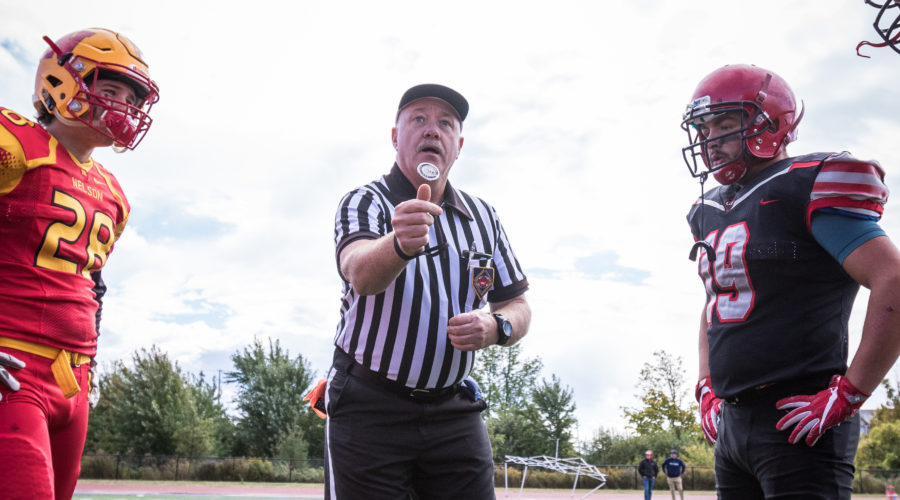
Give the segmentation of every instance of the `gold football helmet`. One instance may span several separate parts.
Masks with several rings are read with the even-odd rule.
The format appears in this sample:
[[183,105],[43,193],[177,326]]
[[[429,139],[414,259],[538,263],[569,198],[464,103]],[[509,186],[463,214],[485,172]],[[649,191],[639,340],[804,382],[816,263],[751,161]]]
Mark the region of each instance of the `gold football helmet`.
[[[129,39],[118,33],[103,28],[91,28],[71,33],[54,42],[47,36],[42,37],[50,47],[42,56],[37,70],[33,100],[35,107],[38,111],[45,110],[61,120],[76,120],[100,132],[114,141],[113,146],[119,149],[134,149],[143,138],[152,122],[148,112],[159,97],[158,85],[149,77],[148,66],[139,50]],[[116,80],[129,85],[134,91],[138,102],[130,104],[99,95],[94,91],[98,80]]]

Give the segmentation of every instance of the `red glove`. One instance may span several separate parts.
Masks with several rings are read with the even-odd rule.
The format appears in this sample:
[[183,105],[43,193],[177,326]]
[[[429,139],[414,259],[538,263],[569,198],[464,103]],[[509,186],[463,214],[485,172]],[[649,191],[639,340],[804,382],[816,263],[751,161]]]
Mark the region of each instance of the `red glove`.
[[776,425],[777,430],[783,431],[797,423],[788,440],[795,445],[806,434],[805,442],[809,447],[813,446],[826,430],[839,424],[853,416],[870,395],[862,392],[851,384],[846,378],[839,375],[833,375],[829,387],[814,395],[796,396],[781,399],[775,404],[779,410],[792,409]]
[[304,396],[303,401],[309,401],[312,408],[315,413],[322,418],[326,418],[324,402],[324,396],[327,382],[326,379],[320,379],[312,390],[308,394]]
[[714,445],[717,440],[717,430],[722,400],[715,396],[709,377],[705,377],[698,382],[695,391],[695,397],[700,405],[699,411],[700,413],[701,427],[705,437],[709,443]]

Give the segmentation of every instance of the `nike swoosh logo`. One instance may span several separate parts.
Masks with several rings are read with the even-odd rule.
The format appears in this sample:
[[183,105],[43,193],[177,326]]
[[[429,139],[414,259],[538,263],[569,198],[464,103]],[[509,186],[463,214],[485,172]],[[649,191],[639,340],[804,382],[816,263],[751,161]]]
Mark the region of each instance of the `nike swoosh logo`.
[[98,184],[105,185],[105,181],[104,181],[99,178],[93,178],[93,181]]
[[760,205],[766,205],[780,201],[777,199],[766,200],[764,199],[760,199]]

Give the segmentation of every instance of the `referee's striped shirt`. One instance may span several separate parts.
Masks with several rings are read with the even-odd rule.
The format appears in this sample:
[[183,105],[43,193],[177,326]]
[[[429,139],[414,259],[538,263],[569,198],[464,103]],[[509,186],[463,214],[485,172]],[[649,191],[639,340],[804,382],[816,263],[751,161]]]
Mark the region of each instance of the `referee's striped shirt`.
[[[412,388],[443,388],[463,380],[473,368],[474,352],[459,351],[450,344],[446,331],[449,317],[483,307],[489,302],[499,302],[518,297],[528,289],[527,280],[512,250],[494,208],[482,200],[455,189],[448,182],[442,204],[444,211],[431,228],[429,247],[438,246],[440,232],[448,246],[439,255],[423,255],[411,260],[395,281],[379,294],[366,296],[357,294],[343,276],[343,295],[335,341],[335,345],[355,358],[358,363],[383,376]],[[389,174],[344,196],[338,208],[335,223],[336,256],[340,273],[340,252],[348,243],[361,239],[376,239],[392,231],[391,221],[395,206],[416,196],[416,189],[395,164]],[[492,261],[472,259],[471,266],[491,266],[495,268],[493,288],[479,299],[473,286],[473,270],[463,251],[472,250],[492,256]]]

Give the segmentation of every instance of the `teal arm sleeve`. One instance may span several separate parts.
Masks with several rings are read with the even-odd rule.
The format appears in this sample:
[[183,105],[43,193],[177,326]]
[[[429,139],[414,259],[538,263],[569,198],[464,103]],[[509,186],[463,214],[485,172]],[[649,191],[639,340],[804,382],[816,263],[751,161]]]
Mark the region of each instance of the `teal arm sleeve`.
[[854,217],[832,213],[817,211],[812,215],[811,228],[812,235],[820,245],[840,263],[855,249],[872,238],[886,234],[882,228],[873,220]]

